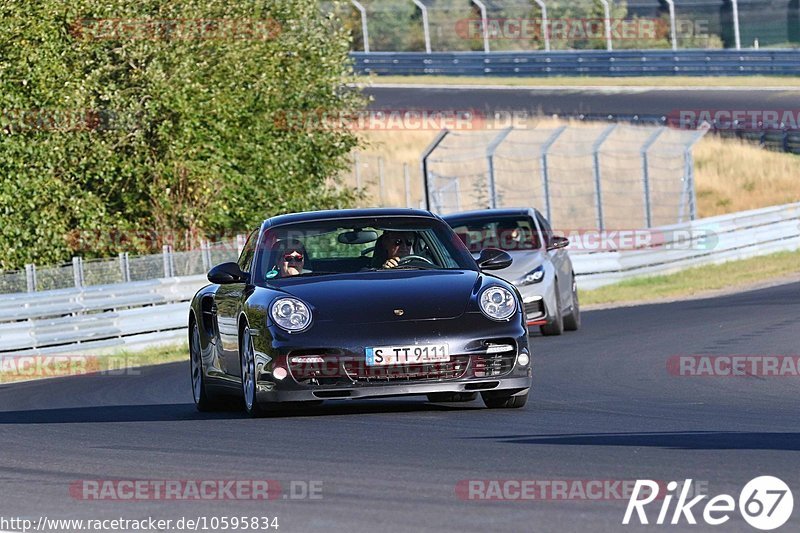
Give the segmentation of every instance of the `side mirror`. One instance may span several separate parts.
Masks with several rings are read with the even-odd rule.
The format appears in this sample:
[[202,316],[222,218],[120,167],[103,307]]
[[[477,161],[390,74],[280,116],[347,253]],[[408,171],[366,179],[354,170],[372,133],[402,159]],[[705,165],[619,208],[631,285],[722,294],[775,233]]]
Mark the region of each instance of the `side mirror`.
[[477,261],[478,265],[481,270],[498,270],[506,268],[512,264],[513,260],[510,254],[506,251],[495,248],[486,248],[481,251]]
[[566,248],[570,243],[569,239],[559,236],[553,236],[550,244],[547,248],[548,251],[553,250]]
[[224,284],[241,283],[245,283],[249,282],[249,274],[242,271],[236,262],[228,262],[216,266],[211,269],[208,274],[208,279],[211,283],[223,285]]

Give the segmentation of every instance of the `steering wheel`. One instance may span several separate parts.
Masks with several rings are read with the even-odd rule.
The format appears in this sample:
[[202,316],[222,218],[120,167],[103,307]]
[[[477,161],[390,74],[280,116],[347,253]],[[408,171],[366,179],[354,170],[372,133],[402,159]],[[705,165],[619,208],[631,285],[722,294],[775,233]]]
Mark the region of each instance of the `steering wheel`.
[[435,265],[430,259],[417,255],[409,255],[402,258],[398,261],[398,266],[406,265],[410,263],[415,260],[423,261],[431,265]]

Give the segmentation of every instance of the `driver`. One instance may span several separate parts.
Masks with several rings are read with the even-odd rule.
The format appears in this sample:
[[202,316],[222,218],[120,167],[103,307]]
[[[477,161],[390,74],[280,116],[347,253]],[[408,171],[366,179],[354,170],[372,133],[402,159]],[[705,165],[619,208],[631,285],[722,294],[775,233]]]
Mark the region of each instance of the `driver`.
[[398,266],[399,262],[402,258],[413,254],[414,232],[394,231],[385,231],[378,240],[376,244],[373,260],[373,267],[378,268],[394,268]]

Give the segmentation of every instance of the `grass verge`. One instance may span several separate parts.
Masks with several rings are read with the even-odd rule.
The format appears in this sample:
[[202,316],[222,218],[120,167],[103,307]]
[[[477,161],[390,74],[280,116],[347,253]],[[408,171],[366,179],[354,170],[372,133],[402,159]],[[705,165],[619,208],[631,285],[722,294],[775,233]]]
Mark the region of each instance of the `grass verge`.
[[188,344],[176,344],[150,348],[135,352],[124,350],[103,354],[61,354],[39,355],[13,355],[0,357],[0,384],[48,378],[99,373],[113,376],[128,375],[135,375],[136,368],[153,365],[188,360]]
[[582,87],[587,86],[620,87],[640,86],[655,87],[753,87],[761,88],[768,87],[795,89],[800,85],[800,77],[786,76],[701,77],[681,76],[608,78],[610,77],[533,77],[521,78],[487,77],[435,76],[378,76],[360,77],[358,81],[365,84],[451,85],[491,85],[514,86],[567,86]]
[[581,305],[617,304],[657,302],[667,299],[677,299],[702,295],[719,291],[742,289],[794,275],[800,274],[800,251],[781,252],[765,256],[688,269],[674,274],[637,278],[592,290],[580,292]]

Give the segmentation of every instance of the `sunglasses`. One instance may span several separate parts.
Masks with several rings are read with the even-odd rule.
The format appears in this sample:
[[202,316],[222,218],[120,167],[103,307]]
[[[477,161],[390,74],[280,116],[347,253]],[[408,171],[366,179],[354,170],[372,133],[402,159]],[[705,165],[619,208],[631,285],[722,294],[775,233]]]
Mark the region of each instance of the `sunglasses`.
[[412,240],[394,239],[395,240],[391,241],[395,246],[399,246],[405,243],[407,247],[411,247],[413,243],[413,241]]
[[293,251],[293,252],[285,254],[283,258],[285,262],[301,262],[305,259],[303,254],[299,252]]

